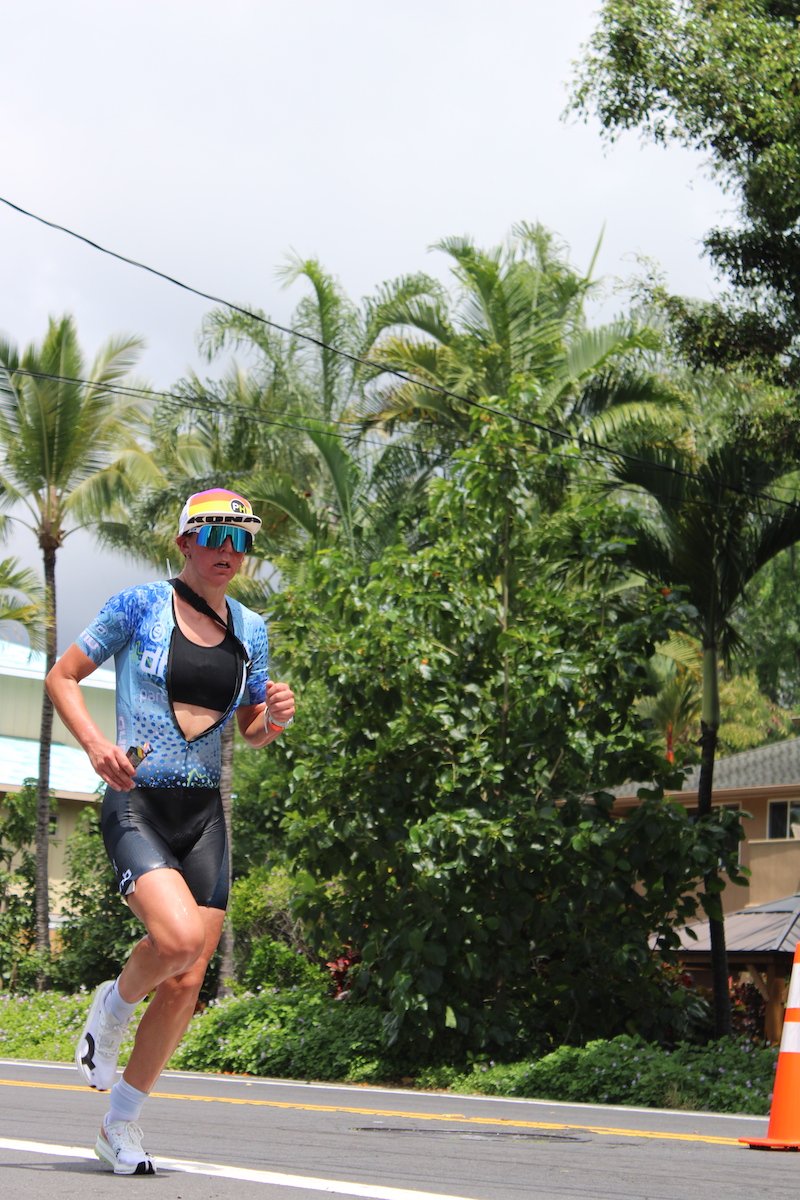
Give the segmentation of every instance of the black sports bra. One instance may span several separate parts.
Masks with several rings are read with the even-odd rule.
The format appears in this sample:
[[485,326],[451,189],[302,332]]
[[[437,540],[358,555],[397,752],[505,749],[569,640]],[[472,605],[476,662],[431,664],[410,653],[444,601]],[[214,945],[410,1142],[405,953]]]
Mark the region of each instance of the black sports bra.
[[238,694],[240,683],[241,656],[238,642],[228,630],[222,642],[212,647],[198,645],[185,636],[176,622],[171,649],[168,676],[168,688],[171,701],[193,704],[221,713],[225,713]]

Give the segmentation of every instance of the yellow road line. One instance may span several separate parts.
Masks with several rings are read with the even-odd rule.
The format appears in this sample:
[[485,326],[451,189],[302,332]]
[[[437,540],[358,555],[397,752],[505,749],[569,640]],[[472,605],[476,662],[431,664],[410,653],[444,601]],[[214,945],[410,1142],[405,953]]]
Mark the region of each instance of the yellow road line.
[[[474,1116],[458,1113],[436,1113],[339,1105],[324,1105],[249,1098],[223,1097],[167,1092],[152,1092],[150,1097],[161,1099],[326,1113],[382,1117],[435,1122],[458,1122],[473,1125],[517,1129],[560,1131],[569,1130],[599,1134],[656,1140],[668,1140],[740,1147],[739,1139],[719,1136],[583,1124],[529,1121],[511,1118]],[[0,1079],[0,1086],[75,1092],[90,1091],[86,1086]]]

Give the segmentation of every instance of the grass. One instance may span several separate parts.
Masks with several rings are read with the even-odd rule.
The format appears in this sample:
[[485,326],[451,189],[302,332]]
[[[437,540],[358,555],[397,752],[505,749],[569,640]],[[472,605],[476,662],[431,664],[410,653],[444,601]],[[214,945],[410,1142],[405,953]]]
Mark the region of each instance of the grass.
[[[94,993],[86,992],[68,995],[48,991],[29,995],[0,995],[0,1056],[15,1059],[62,1062],[71,1061]],[[123,1042],[122,1054],[125,1061],[132,1047],[133,1037],[130,1031]]]

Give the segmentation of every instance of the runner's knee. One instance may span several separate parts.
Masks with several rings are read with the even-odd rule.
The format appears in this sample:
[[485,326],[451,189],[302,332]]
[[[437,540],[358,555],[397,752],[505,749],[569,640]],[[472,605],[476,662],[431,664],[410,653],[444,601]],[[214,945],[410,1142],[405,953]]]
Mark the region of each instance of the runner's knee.
[[155,931],[150,931],[150,940],[159,959],[170,968],[173,975],[181,974],[191,968],[202,954],[205,943],[205,934],[202,924],[199,920],[177,924]]

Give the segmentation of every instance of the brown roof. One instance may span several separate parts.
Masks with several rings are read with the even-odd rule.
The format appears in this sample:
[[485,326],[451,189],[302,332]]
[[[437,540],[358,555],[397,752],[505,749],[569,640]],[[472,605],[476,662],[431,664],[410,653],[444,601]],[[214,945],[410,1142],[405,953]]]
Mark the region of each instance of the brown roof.
[[[715,791],[728,788],[766,787],[800,783],[800,737],[764,745],[760,747],[719,758],[715,761],[713,782]],[[700,770],[698,765],[690,770],[682,789],[691,792],[697,789]]]
[[[756,748],[717,758],[714,765],[713,788],[715,795],[721,791],[751,788],[764,788],[795,784],[800,787],[800,736],[764,745]],[[616,797],[636,797],[639,788],[653,786],[645,782],[629,782],[610,789]],[[685,793],[696,792],[699,780],[700,766],[696,765],[688,769],[681,791]]]

